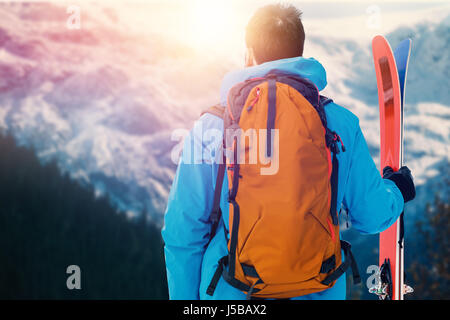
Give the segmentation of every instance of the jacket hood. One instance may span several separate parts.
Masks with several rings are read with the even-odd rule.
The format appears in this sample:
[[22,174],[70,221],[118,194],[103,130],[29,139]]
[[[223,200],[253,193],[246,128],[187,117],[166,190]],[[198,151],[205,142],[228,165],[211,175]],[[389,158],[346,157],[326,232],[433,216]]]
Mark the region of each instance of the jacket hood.
[[297,75],[306,78],[314,83],[321,92],[327,85],[326,72],[323,66],[316,60],[312,58],[294,57],[296,58],[290,58],[267,62],[259,65],[238,70],[227,73],[222,82],[220,94],[220,102],[222,106],[227,106],[227,98],[229,90],[235,85],[246,80],[258,77],[262,77],[273,71],[277,71],[285,73]]

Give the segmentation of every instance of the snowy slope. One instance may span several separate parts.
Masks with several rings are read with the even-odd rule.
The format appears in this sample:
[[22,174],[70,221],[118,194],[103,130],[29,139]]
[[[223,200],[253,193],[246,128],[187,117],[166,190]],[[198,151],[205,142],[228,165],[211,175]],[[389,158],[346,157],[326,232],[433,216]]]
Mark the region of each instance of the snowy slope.
[[[68,30],[65,25],[68,16],[64,7],[50,4],[14,5],[0,4],[0,127],[14,135],[20,143],[35,148],[43,161],[55,159],[63,170],[69,172],[73,177],[94,185],[99,193],[107,193],[121,209],[135,213],[146,209],[160,222],[174,170],[169,151],[174,143],[170,140],[172,129],[187,127],[186,119],[194,119],[200,111],[192,105],[204,106],[205,95],[199,93],[207,91],[214,79],[191,84],[191,73],[199,70],[219,74],[220,67],[205,65],[201,59],[190,56],[189,49],[177,43],[169,43],[159,36],[141,38],[128,34],[126,27],[109,17],[110,12],[101,12],[95,6],[89,16],[83,6],[82,30]],[[216,74],[216,84],[220,83],[220,77]]]
[[[20,143],[35,148],[43,162],[55,159],[61,168],[84,183],[93,185],[99,194],[107,194],[116,205],[132,214],[147,210],[155,222],[161,223],[170,185],[174,175],[175,165],[171,159],[171,150],[177,142],[171,140],[172,130],[182,128],[189,129],[201,110],[216,101],[221,79],[227,71],[239,67],[239,56],[233,54],[216,57],[193,50],[181,41],[172,40],[153,30],[147,30],[144,35],[129,26],[115,7],[97,6],[83,6],[83,27],[79,30],[68,30],[65,26],[67,15],[65,7],[53,4],[12,5],[0,4],[0,130],[13,134]],[[450,116],[449,87],[450,9],[444,15],[441,10],[439,19],[422,21],[407,27],[393,26],[387,38],[394,44],[408,35],[414,42],[407,84],[406,161],[413,171],[419,185],[426,186],[429,181],[444,181],[449,155]],[[329,85],[324,93],[357,115],[374,157],[378,162],[378,111],[375,78],[370,50],[370,36],[350,35],[337,37],[324,33],[311,22],[312,31],[306,46],[306,55],[316,57],[327,68]],[[443,189],[423,187],[418,195],[418,209],[434,190]],[[448,185],[444,183],[444,188],[448,194]]]

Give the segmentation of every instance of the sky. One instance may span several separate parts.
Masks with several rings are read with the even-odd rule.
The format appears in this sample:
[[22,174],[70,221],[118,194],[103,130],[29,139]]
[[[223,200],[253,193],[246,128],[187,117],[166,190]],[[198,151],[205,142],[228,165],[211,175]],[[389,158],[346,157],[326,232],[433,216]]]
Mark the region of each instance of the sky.
[[[392,1],[378,0],[337,0],[333,1],[319,0],[280,0],[134,0],[51,0],[53,2],[71,5],[79,5],[82,14],[85,7],[102,6],[117,7],[121,13],[120,18],[133,33],[156,34],[186,43],[194,49],[199,51],[224,52],[228,54],[235,54],[243,47],[245,26],[253,13],[257,8],[270,3],[292,3],[302,10],[302,16],[306,31],[313,34],[317,32],[335,37],[356,38],[366,37],[371,38],[376,34],[387,33],[402,23],[406,24],[410,23],[410,12],[414,11],[418,12],[417,19],[430,18],[437,13],[427,14],[431,10],[447,5],[446,13],[450,12],[449,1],[403,0]],[[41,2],[43,1],[30,1],[15,0],[11,2]],[[0,3],[12,1],[0,0]]]
[[[245,49],[244,44],[244,30],[249,19],[256,9],[266,4],[277,2],[272,0],[183,0],[155,0],[145,1],[136,0],[127,2],[127,6],[123,6],[123,2],[116,2],[124,14],[122,16],[137,33],[158,33],[164,37],[169,37],[185,43],[198,51],[209,52],[213,55],[221,54],[242,56]],[[407,26],[423,19],[432,19],[438,15],[450,13],[450,1],[371,1],[367,0],[349,1],[300,1],[280,1],[294,4],[303,11],[303,21],[307,35],[326,35],[332,37],[345,38],[357,41],[369,41],[375,34],[385,34],[402,25]],[[411,16],[411,12],[418,13]]]

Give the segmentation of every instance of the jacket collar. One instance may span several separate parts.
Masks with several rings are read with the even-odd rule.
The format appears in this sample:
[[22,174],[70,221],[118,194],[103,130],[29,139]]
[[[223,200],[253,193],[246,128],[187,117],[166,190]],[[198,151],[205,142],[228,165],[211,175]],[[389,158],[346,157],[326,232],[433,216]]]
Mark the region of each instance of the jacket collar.
[[326,72],[322,65],[316,60],[312,58],[294,57],[296,58],[290,58],[267,62],[259,65],[238,70],[227,73],[223,79],[220,94],[220,101],[221,105],[226,106],[228,93],[231,88],[235,85],[246,80],[258,77],[263,77],[269,73],[275,71],[297,75],[306,78],[314,83],[321,92],[327,85]]

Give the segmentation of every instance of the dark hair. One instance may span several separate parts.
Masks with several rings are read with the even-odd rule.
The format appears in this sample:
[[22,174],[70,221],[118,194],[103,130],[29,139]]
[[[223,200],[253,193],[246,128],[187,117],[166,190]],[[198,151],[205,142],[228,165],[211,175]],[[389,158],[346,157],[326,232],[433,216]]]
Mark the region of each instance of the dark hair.
[[258,63],[262,63],[275,60],[300,56],[303,54],[305,35],[301,19],[302,12],[293,5],[277,4],[265,6],[257,10],[250,20],[247,26],[245,39],[247,47],[253,49],[255,58]]

